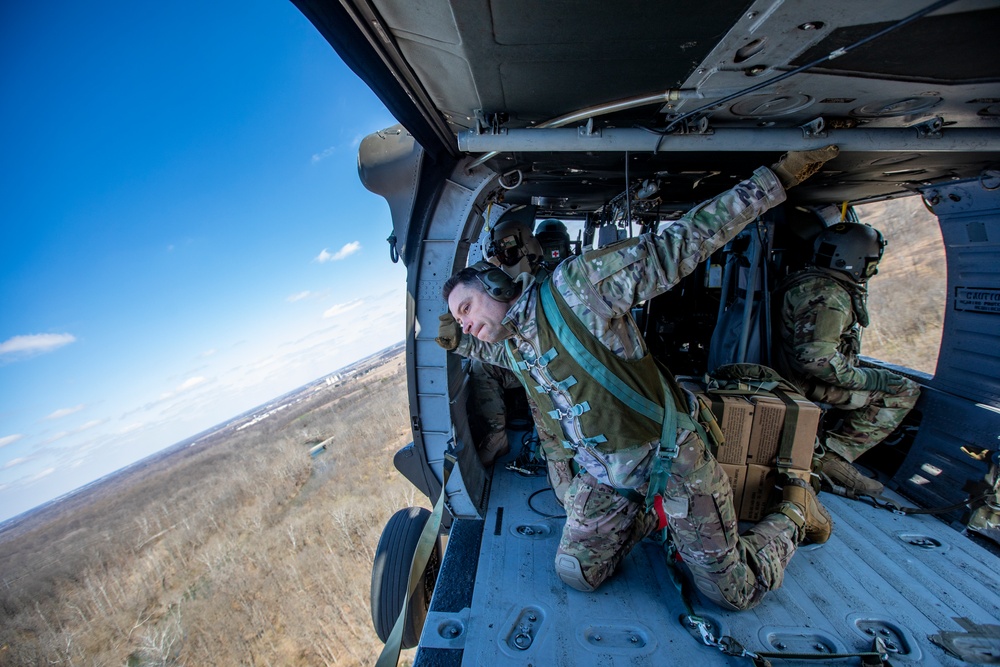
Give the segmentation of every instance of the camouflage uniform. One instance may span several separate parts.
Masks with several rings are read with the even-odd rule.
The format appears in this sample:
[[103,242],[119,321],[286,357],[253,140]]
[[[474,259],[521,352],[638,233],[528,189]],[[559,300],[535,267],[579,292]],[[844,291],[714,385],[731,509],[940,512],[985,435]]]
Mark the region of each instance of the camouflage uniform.
[[[564,261],[551,275],[552,286],[572,313],[606,349],[622,360],[640,360],[648,355],[641,334],[629,312],[634,305],[669,289],[762,212],[784,200],[784,191],[772,172],[762,167],[748,180],[694,209],[659,235],[645,235]],[[783,514],[771,514],[742,537],[738,533],[731,486],[724,472],[695,433],[678,428],[679,453],[674,460],[663,497],[671,538],[702,592],[721,605],[741,610],[757,605],[765,592],[780,586],[786,564],[795,550],[798,528]],[[563,441],[581,468],[568,489],[567,516],[556,558],[556,569],[565,582],[582,590],[593,590],[605,580],[634,545],[656,527],[656,516],[646,512],[642,503],[660,442],[655,440],[627,446],[583,432],[568,380],[556,381],[548,371],[555,363],[531,365],[530,378],[545,387],[559,417]],[[463,335],[458,353],[514,368],[513,357],[504,346],[511,345],[528,360],[539,358],[540,285],[529,276],[521,276],[526,288],[508,311],[504,323],[513,336],[503,343],[490,345]],[[592,424],[616,421],[608,405],[589,405],[586,418]],[[581,577],[574,580],[565,562],[576,562]],[[645,396],[662,396],[661,388],[646,387]]]
[[779,290],[784,290],[780,321],[780,344],[776,356],[776,366],[780,373],[798,386],[805,396],[816,402],[830,404],[847,413],[839,430],[826,433],[824,446],[850,463],[885,439],[902,421],[915,404],[920,392],[918,384],[899,375],[897,386],[888,391],[871,390],[874,369],[857,366],[862,328],[868,325],[865,287],[831,269],[811,268],[790,276]]
[[[522,390],[522,386],[516,375],[509,369],[472,359],[470,369],[470,384],[471,392],[469,410],[473,419],[478,421],[485,433],[477,445],[481,457],[486,465],[491,464],[496,456],[507,447],[506,420],[507,409],[503,392],[508,389]],[[527,400],[539,441],[539,446],[546,460],[549,480],[561,504],[572,476],[569,472],[568,462],[572,457],[560,444],[554,434],[544,427],[537,404],[528,394]]]

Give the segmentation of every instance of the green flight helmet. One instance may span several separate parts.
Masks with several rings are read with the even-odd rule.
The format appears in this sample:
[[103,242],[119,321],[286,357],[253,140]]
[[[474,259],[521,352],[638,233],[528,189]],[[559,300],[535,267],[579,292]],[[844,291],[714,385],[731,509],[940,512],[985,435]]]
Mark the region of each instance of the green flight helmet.
[[863,283],[876,274],[878,264],[883,255],[886,242],[882,234],[871,226],[859,223],[841,222],[825,229],[816,237],[814,244],[813,265],[848,274],[855,282]]
[[519,264],[523,258],[529,263],[536,263],[540,258],[542,253],[540,245],[532,233],[530,223],[515,218],[501,221],[490,230],[490,242],[484,258],[495,258],[505,267],[511,267]]
[[548,268],[552,269],[571,254],[570,239],[567,229],[564,223],[556,219],[547,219],[538,223],[533,234],[542,248],[542,261]]

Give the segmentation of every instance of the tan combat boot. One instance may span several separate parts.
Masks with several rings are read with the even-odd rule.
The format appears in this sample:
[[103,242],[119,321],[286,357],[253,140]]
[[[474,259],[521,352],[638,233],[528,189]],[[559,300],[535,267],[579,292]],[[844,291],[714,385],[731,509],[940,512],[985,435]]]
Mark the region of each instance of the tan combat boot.
[[819,460],[818,472],[822,480],[829,484],[833,493],[854,499],[861,495],[877,497],[884,491],[884,486],[878,481],[865,476],[849,462],[831,451],[827,450]]
[[831,516],[818,500],[811,486],[803,480],[791,476],[783,487],[783,501],[776,510],[787,516],[799,529],[799,543],[814,543],[821,544],[827,541],[832,533],[833,523]]

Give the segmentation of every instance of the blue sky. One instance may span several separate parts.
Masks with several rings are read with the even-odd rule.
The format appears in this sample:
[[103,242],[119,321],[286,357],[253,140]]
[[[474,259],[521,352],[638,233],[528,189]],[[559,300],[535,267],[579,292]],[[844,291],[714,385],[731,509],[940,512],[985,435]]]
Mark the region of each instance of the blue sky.
[[150,3],[98,0],[93,2],[5,3],[0,9],[0,231],[0,520],[11,517],[404,338],[405,269],[388,260],[389,210],[383,200],[365,190],[357,177],[357,147],[362,137],[396,122],[290,1],[276,0]]

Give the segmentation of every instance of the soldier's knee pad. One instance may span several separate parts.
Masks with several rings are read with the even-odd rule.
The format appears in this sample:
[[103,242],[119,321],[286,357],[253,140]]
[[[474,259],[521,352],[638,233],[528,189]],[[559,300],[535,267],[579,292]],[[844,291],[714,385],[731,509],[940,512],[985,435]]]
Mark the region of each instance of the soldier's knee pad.
[[724,588],[716,578],[709,576],[695,568],[689,568],[693,582],[701,594],[722,608],[731,611],[744,611],[757,605],[761,598],[760,591],[754,590],[748,593],[738,587]]
[[582,592],[591,592],[596,589],[585,579],[582,566],[579,560],[575,557],[568,554],[561,553],[556,556],[555,563],[556,572],[562,581],[571,587]]

